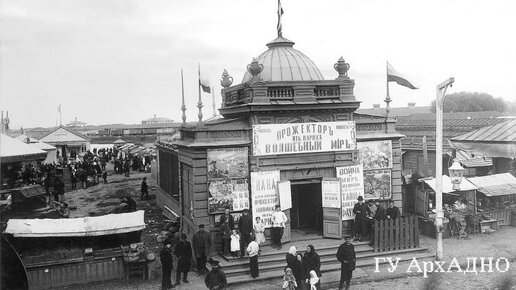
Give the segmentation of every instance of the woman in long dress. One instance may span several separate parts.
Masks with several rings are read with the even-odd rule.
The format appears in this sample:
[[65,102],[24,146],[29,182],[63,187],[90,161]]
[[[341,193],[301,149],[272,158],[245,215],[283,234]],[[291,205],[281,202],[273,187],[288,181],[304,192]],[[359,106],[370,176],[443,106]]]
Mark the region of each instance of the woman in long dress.
[[265,226],[261,221],[261,219],[260,217],[256,217],[254,226],[255,236],[256,237],[255,241],[260,245],[261,243],[265,242],[265,238],[264,234]]

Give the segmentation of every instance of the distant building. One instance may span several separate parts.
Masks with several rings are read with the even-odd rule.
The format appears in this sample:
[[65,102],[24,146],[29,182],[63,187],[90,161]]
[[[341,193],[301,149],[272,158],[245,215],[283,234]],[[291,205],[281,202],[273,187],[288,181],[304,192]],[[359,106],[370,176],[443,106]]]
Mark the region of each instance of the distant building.
[[153,124],[171,124],[175,122],[171,119],[166,118],[162,117],[156,117],[156,114],[153,114],[155,115],[151,118],[144,120],[142,120],[142,124],[146,125]]
[[59,126],[45,135],[38,140],[56,147],[59,153],[59,157],[64,159],[64,162],[70,158],[75,158],[79,155],[83,154],[90,149],[90,140],[85,136],[79,133],[72,131],[68,128],[63,126]]
[[[416,114],[427,114],[432,113],[432,106],[416,106],[416,102],[409,102],[406,107],[390,107],[389,117],[397,119],[401,117],[407,117]],[[373,108],[361,108],[356,110],[356,113],[361,114],[384,116],[386,115],[386,108],[380,107],[380,104],[373,104]]]
[[75,117],[75,120],[70,122],[71,123],[66,124],[67,127],[84,127],[88,124],[85,122],[79,121],[78,122],[77,117]]

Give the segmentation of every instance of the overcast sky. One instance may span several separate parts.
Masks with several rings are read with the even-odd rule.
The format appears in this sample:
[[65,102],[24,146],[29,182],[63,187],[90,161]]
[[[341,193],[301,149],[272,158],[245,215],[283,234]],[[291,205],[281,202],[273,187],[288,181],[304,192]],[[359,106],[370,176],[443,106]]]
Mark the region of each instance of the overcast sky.
[[[194,0],[190,1],[168,0],[1,0],[0,5],[1,26],[0,69],[0,108],[9,112],[12,127],[54,126],[58,120],[57,106],[62,103],[62,121],[64,125],[75,117],[90,124],[137,123],[154,115],[181,120],[181,86],[180,69],[184,68],[188,121],[197,121],[197,63],[215,86],[217,108],[221,105],[219,77],[225,67],[239,84],[249,62],[268,48],[264,45],[276,37],[277,0]],[[407,102],[415,101],[418,106],[427,105],[435,98],[435,86],[450,76],[455,77],[455,84],[448,92],[469,91],[484,92],[516,102],[516,0],[426,0],[325,0],[283,0],[283,35],[296,43],[294,47],[312,59],[327,80],[337,77],[332,65],[342,56],[351,65],[349,76],[356,81],[355,94],[362,108],[370,108],[375,103],[384,104],[386,85],[385,61],[420,85],[422,89],[412,90],[390,83],[390,92],[394,107],[406,106]],[[212,116],[211,95],[204,94],[204,116]]]

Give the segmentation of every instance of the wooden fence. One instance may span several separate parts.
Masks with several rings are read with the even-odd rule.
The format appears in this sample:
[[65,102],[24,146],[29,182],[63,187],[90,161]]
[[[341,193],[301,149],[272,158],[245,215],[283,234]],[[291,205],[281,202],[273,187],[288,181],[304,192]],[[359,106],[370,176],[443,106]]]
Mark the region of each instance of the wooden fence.
[[415,248],[419,247],[419,231],[418,218],[414,215],[403,217],[394,220],[374,221],[374,252],[382,252]]
[[481,212],[478,213],[485,216],[491,216],[492,219],[497,220],[498,220],[499,225],[503,226],[512,224],[511,223],[511,209],[509,208],[507,209],[493,210]]

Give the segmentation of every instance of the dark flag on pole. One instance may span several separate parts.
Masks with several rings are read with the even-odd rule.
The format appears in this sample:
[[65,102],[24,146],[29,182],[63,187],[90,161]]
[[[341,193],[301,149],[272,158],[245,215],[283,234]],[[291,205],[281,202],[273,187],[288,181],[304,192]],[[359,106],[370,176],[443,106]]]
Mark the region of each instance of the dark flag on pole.
[[282,1],[278,0],[278,23],[277,25],[278,37],[281,37],[282,35],[282,28],[281,19],[284,12],[282,8],[281,2]]
[[414,82],[409,81],[407,78],[395,70],[390,63],[387,62],[387,82],[395,82],[402,86],[404,86],[411,89],[418,89]]
[[207,78],[203,77],[201,77],[200,68],[199,71],[199,84],[204,92],[207,93],[211,93],[211,89],[209,80]]

